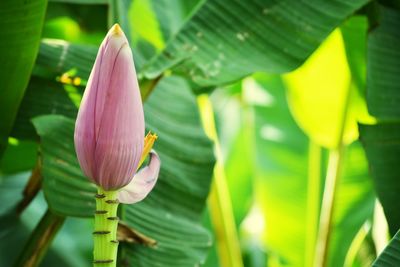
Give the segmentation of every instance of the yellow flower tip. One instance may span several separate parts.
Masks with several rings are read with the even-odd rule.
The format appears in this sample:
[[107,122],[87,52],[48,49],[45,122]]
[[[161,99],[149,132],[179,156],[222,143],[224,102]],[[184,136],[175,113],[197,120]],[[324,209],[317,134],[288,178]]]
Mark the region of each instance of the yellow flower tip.
[[116,23],[116,25],[115,23],[111,29],[111,32],[116,35],[121,35],[123,34],[123,30],[122,29],[118,23]]

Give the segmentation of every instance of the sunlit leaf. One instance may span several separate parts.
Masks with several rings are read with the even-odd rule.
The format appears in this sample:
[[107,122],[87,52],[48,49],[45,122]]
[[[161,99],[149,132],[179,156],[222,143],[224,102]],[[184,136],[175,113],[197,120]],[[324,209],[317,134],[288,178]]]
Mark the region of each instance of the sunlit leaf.
[[[143,0],[141,1],[134,1],[130,9],[128,14],[130,18],[130,25],[132,30],[131,34],[133,38],[133,42],[137,42],[139,38],[143,39],[154,45],[158,50],[162,49],[164,46],[164,42],[161,31],[159,22],[155,16],[156,16],[152,7],[152,0]],[[156,5],[158,3],[153,3]]]
[[[289,91],[289,100],[295,117],[300,126],[310,137],[313,141],[322,146],[332,148],[336,147],[340,141],[344,117],[347,115],[344,110],[348,104],[349,91],[350,87],[350,72],[347,63],[342,38],[340,33],[337,29],[306,62],[305,64],[295,71],[285,76]],[[358,134],[357,131],[356,118],[347,116],[346,121],[346,128],[344,134],[344,139],[345,143],[350,143],[356,139]]]

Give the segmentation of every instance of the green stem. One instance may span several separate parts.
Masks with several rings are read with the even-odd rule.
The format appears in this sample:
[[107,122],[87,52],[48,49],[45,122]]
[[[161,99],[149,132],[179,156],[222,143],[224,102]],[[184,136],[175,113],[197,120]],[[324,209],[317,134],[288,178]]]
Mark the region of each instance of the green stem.
[[46,253],[53,239],[65,220],[65,218],[58,216],[54,214],[48,209],[46,212],[30,237],[30,238],[23,249],[20,256],[18,260],[14,265],[14,267],[35,267],[39,265],[43,257]]
[[340,123],[339,128],[338,136],[335,148],[329,150],[329,156],[328,165],[323,196],[319,224],[319,228],[314,260],[314,267],[326,267],[328,263],[328,256],[330,241],[332,233],[334,214],[334,208],[337,188],[341,175],[341,170],[343,163],[343,157],[345,152],[346,146],[344,142],[344,135],[346,130],[349,108],[352,96],[352,92],[353,88],[351,83],[347,91]]
[[321,147],[312,141],[310,141],[309,146],[308,180],[307,191],[307,214],[306,233],[309,235],[306,239],[305,247],[306,251],[305,264],[304,266],[312,266],[314,258],[315,248],[317,238],[318,226],[319,211],[320,207],[321,187]]
[[369,222],[367,220],[360,229],[354,238],[348,250],[347,254],[345,258],[344,267],[353,267],[356,260],[358,254],[361,250],[363,243],[365,240],[369,232],[371,227]]
[[330,239],[332,232],[333,217],[334,211],[334,206],[336,194],[337,186],[341,175],[341,171],[343,160],[344,146],[341,146],[337,149],[331,150],[329,154],[328,168],[325,182],[324,193],[322,202],[319,226],[318,237],[315,256],[314,267],[323,267],[327,266],[328,260],[328,255]]
[[116,265],[117,252],[118,248],[117,233],[118,222],[119,220],[117,216],[118,203],[117,196],[117,191],[105,191],[99,187],[96,196],[96,201],[95,222],[93,235],[94,237],[94,257],[93,266],[110,267],[115,267]]

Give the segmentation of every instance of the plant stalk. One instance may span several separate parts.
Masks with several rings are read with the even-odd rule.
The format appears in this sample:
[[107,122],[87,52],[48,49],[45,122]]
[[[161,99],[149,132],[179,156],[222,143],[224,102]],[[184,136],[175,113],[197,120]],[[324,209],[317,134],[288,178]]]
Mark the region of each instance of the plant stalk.
[[330,241],[334,216],[334,209],[337,187],[338,184],[341,177],[341,172],[346,145],[344,142],[344,135],[346,130],[346,126],[348,118],[349,108],[351,101],[353,88],[351,82],[346,93],[341,120],[338,126],[339,128],[338,137],[336,143],[335,148],[329,150],[329,155],[328,166],[325,183],[323,196],[320,215],[318,235],[314,258],[314,267],[326,267],[328,262],[328,257]]
[[219,143],[214,120],[214,115],[211,103],[207,95],[202,95],[198,97],[198,101],[204,130],[209,138],[214,141],[217,161],[214,170],[214,174],[211,186],[211,189],[208,200],[208,206],[210,211],[210,215],[216,237],[216,242],[219,260],[221,266],[238,267],[243,267],[243,262],[240,247],[238,235],[236,228],[231,199],[222,162],[222,152]]
[[317,244],[316,245],[316,250],[314,263],[314,267],[323,267],[327,266],[330,239],[332,231],[331,230],[333,222],[334,206],[337,187],[338,182],[341,175],[341,171],[343,160],[344,146],[342,145],[337,149],[331,150],[329,154],[328,169],[325,183],[324,192],[321,209],[319,227]]
[[23,198],[19,203],[17,206],[17,214],[21,214],[32,201],[40,190],[42,181],[41,170],[41,163],[39,159],[37,163],[33,170],[28,182],[25,187],[23,193]]
[[320,212],[321,181],[321,154],[322,150],[321,147],[312,141],[310,141],[308,150],[309,152],[308,173],[307,194],[307,216],[306,231],[308,234],[305,245],[306,254],[305,259],[305,266],[312,266],[314,260],[315,254],[315,249],[317,237],[318,227],[318,220]]
[[106,191],[99,187],[98,192],[95,196],[96,200],[95,222],[93,235],[94,241],[94,250],[93,257],[94,255],[93,266],[95,267],[99,266],[104,267],[116,267],[116,261],[118,248],[117,231],[119,218],[117,216],[118,203],[117,196],[117,191]]
[[14,267],[36,267],[40,264],[43,257],[46,253],[58,231],[65,221],[65,217],[63,217],[56,215],[49,210],[47,210],[39,223],[34,230],[25,246],[22,251],[21,254]]

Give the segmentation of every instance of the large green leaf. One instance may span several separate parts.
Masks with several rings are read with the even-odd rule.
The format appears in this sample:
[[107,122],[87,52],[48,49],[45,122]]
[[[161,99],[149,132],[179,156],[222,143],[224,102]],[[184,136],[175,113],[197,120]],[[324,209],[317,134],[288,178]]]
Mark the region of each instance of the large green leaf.
[[164,44],[178,32],[184,23],[187,18],[191,14],[193,10],[202,0],[151,0],[150,2],[153,10],[159,23],[159,27],[161,31],[164,40]]
[[185,24],[175,37],[168,44],[164,51],[151,62],[145,73],[149,77],[156,77],[162,72],[178,64],[176,70],[185,74],[195,83],[202,86],[207,86],[230,82],[256,71],[265,71],[280,73],[295,69],[314,51],[325,37],[348,16],[365,4],[368,0],[345,1],[341,0],[325,1],[304,1],[290,0],[274,1],[252,0],[244,2],[239,0],[207,0]]
[[97,53],[98,48],[94,46],[88,45],[71,44],[71,43],[61,40],[53,39],[46,39],[41,42],[38,56],[34,72],[44,75],[43,73],[52,78],[57,75],[61,75],[66,72],[73,70],[75,76],[81,77],[83,80],[87,80],[88,78]]
[[375,261],[372,266],[375,267],[392,267],[399,266],[400,264],[400,231],[396,233],[396,234],[392,239],[388,245]]
[[375,188],[384,210],[389,226],[390,233],[394,235],[400,227],[400,213],[395,203],[399,202],[400,179],[398,167],[400,163],[399,155],[400,151],[400,122],[399,124],[400,115],[398,104],[400,100],[400,55],[398,47],[400,46],[400,36],[398,29],[400,26],[400,11],[382,6],[377,6],[380,12],[379,23],[369,32],[368,39],[367,78],[367,104],[371,113],[378,117],[378,125],[361,125],[360,128],[361,139],[365,148],[370,166],[370,170],[375,182]]
[[[145,106],[146,127],[159,135],[155,148],[159,152],[162,162],[162,167],[159,180],[156,187],[145,201],[136,205],[126,206],[126,215],[125,219],[128,224],[148,236],[158,241],[158,248],[150,248],[137,245],[127,245],[128,261],[132,261],[133,266],[192,266],[204,260],[206,252],[211,243],[209,233],[200,226],[200,217],[203,210],[208,192],[214,161],[212,146],[209,140],[205,136],[201,128],[195,100],[184,80],[174,77],[169,77],[162,81],[151,96]],[[34,119],[34,124],[41,138],[41,148],[43,160],[44,191],[50,207],[56,213],[66,215],[88,217],[92,216],[94,211],[94,198],[95,186],[89,182],[81,173],[75,154],[73,142],[73,134],[74,124],[72,120],[62,116],[50,115]],[[178,86],[182,90],[175,90]]]
[[400,227],[400,212],[396,204],[399,200],[400,184],[400,178],[398,169],[400,165],[400,124],[396,123],[383,123],[385,124],[369,125],[360,125],[360,137],[365,149],[369,163],[371,174],[374,180],[375,189],[383,207],[389,226],[391,234],[394,235]]
[[371,114],[381,119],[390,120],[400,120],[400,111],[399,107],[400,99],[400,30],[400,11],[395,9],[391,9],[380,5],[380,19],[377,26],[371,29],[368,36],[367,79],[367,101],[369,110]]
[[183,3],[186,0],[151,0],[151,5],[159,22],[160,28],[164,41],[168,41],[172,36],[178,32],[183,23],[185,17]]
[[337,148],[339,141],[348,144],[354,141],[358,137],[356,120],[354,112],[347,112],[346,117],[346,125],[343,127],[343,112],[349,105],[350,84],[351,78],[348,66],[341,32],[337,29],[327,38],[301,67],[290,73],[284,76],[289,91],[288,95],[289,101],[294,117],[299,125],[311,139],[315,143],[326,148]]
[[47,2],[46,0],[25,1],[19,0],[5,0],[0,2],[0,25],[2,25],[0,33],[0,60],[2,67],[0,74],[1,85],[0,96],[0,155],[2,154],[7,142],[7,138],[11,130],[21,100],[28,82],[37,53],[39,44],[41,31],[45,13]]

